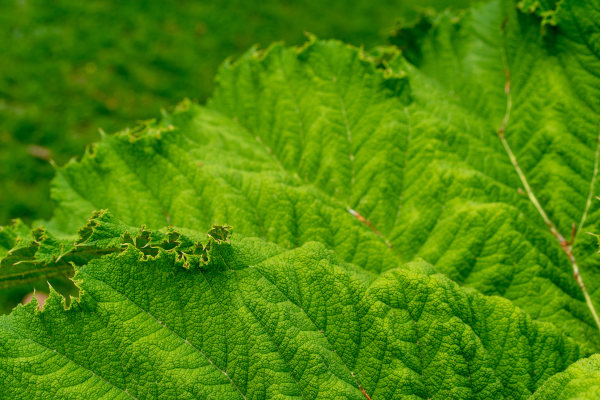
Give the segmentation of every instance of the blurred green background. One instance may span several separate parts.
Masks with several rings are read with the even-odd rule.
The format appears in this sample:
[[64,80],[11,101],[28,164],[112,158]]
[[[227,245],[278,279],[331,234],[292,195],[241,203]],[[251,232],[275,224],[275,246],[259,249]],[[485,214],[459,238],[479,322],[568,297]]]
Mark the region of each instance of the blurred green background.
[[99,139],[99,127],[109,133],[158,114],[160,108],[169,106],[186,97],[202,102],[211,94],[215,70],[226,57],[239,55],[255,43],[264,47],[275,40],[297,45],[305,40],[305,31],[323,38],[335,38],[367,48],[385,43],[399,20],[412,20],[416,15],[416,7],[463,7],[469,0],[419,0],[345,1],[340,0],[252,1],[233,0],[205,1],[25,0],[1,0],[0,5],[0,199],[0,226],[16,216],[30,222],[35,219],[51,217],[52,205],[49,196],[49,182],[54,174],[49,159],[62,166],[71,157],[81,154],[86,144]]

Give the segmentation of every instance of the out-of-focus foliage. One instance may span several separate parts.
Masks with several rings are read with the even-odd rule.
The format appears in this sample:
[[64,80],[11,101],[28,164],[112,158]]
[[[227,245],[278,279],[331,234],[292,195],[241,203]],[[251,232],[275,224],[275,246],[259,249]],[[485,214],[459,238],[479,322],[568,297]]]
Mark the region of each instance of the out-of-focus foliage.
[[218,66],[226,57],[238,55],[254,44],[265,45],[278,40],[300,44],[304,39],[304,32],[310,32],[324,38],[333,37],[358,45],[372,46],[383,42],[400,17],[414,18],[413,6],[460,7],[469,1],[428,0],[424,2],[412,0],[356,1],[350,7],[346,1],[336,0],[325,3],[319,0],[283,1],[243,1],[239,0],[199,1],[141,1],[123,2],[111,0],[86,1],[72,0],[47,1],[5,0],[0,3],[0,201],[0,223],[6,223],[9,218],[20,217],[29,220],[48,217],[51,211],[48,183],[53,174],[49,159],[60,164],[81,153],[86,144],[99,139],[98,128],[111,132],[137,120],[155,116],[160,108],[186,97],[203,101],[212,90],[212,79]]

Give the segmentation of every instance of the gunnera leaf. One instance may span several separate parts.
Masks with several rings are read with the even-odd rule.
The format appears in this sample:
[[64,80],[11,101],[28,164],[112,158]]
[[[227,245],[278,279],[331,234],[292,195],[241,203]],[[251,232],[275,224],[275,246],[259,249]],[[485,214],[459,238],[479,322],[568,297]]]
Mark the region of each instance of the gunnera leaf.
[[[59,169],[52,189],[57,205],[55,217],[32,231],[16,225],[0,232],[0,283],[11,290],[25,273],[42,280],[66,263],[65,276],[74,273],[81,297],[64,303],[54,291],[41,312],[35,304],[21,306],[0,320],[0,381],[10,397],[90,397],[265,398],[528,398],[551,398],[560,388],[575,395],[594,367],[572,363],[599,350],[600,260],[593,237],[585,232],[600,232],[600,209],[597,196],[600,120],[599,2],[521,3],[493,0],[478,3],[461,15],[442,13],[398,32],[404,55],[391,46],[369,53],[336,41],[311,40],[301,48],[276,44],[265,50],[252,49],[238,61],[225,63],[216,79],[218,89],[205,107],[185,101],[158,119],[107,137],[90,148],[83,158]],[[233,226],[239,236],[231,238],[223,222]]]
[[[346,261],[377,273],[421,257],[459,284],[508,299],[537,319],[554,323],[576,339],[598,348],[600,336],[591,308],[600,303],[598,258],[593,240],[585,231],[600,231],[599,204],[592,201],[597,190],[599,115],[598,91],[600,63],[591,41],[596,39],[591,22],[580,33],[573,21],[590,21],[579,14],[596,15],[592,3],[563,1],[553,17],[556,25],[542,24],[538,15],[508,0],[479,3],[461,17],[446,13],[431,18],[431,29],[414,44],[420,46],[418,60],[408,60],[397,54],[374,58],[341,42],[312,40],[300,49],[275,45],[264,51],[252,50],[235,63],[226,63],[217,77],[217,90],[206,108],[185,102],[159,120],[103,139],[81,160],[59,170],[52,193],[58,204],[53,226],[62,231],[76,230],[94,209],[107,208],[128,225],[158,228],[171,224],[204,231],[223,220],[246,236],[257,236],[292,250],[309,241],[320,241]],[[582,277],[590,297],[586,298],[578,279]]]
[[600,397],[600,355],[594,355],[588,358],[580,360],[572,365],[565,371],[554,376],[543,384],[535,393],[531,398],[534,400],[559,399],[568,400],[592,400]]
[[[82,295],[65,308],[64,299],[52,290],[42,312],[35,303],[17,307],[10,315],[0,317],[0,377],[4,397],[11,398],[116,398],[212,398],[216,399],[285,398],[361,399],[370,398],[471,398],[476,399],[525,398],[547,379],[588,353],[549,324],[537,322],[506,300],[463,289],[422,262],[388,270],[378,275],[344,262],[322,244],[311,241],[292,251],[257,239],[203,236],[201,248],[208,253],[207,261],[191,267],[181,263],[180,254],[193,252],[194,234],[179,234],[175,247],[163,248],[175,236],[141,229],[115,233],[113,243],[123,243],[76,268],[75,279]],[[109,232],[110,218],[104,213],[90,220],[96,231]],[[126,238],[144,236],[164,239],[140,248]],[[148,248],[155,248],[155,255],[147,255]]]

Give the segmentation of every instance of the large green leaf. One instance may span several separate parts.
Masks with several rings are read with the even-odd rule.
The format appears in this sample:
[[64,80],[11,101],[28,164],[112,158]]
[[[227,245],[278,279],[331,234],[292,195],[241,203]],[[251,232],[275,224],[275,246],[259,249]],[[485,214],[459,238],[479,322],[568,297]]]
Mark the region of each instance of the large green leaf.
[[[262,237],[290,249],[312,240],[322,242],[345,260],[377,273],[420,256],[455,281],[486,293],[506,297],[538,319],[555,323],[578,340],[599,346],[600,336],[590,308],[600,302],[598,258],[593,241],[585,231],[600,231],[599,206],[591,201],[596,191],[599,120],[594,91],[600,80],[593,72],[599,62],[591,46],[563,46],[563,41],[590,40],[570,25],[560,27],[578,7],[593,8],[593,4],[564,4],[556,14],[557,28],[542,24],[536,15],[521,12],[511,1],[492,1],[480,4],[460,19],[444,13],[430,22],[430,31],[406,51],[409,61],[395,54],[367,57],[360,50],[335,42],[312,41],[300,49],[276,45],[264,52],[253,50],[235,64],[225,64],[217,78],[218,88],[207,109],[184,103],[160,122],[107,138],[91,149],[84,159],[59,171],[53,194],[59,205],[54,223],[60,230],[75,230],[94,209],[108,208],[129,225],[146,224],[154,229],[170,224],[203,230],[218,222],[228,222],[244,235]],[[590,296],[588,305],[574,276],[569,254],[573,253]],[[576,226],[574,245],[568,244],[573,222]],[[507,149],[516,157],[522,177],[514,166]],[[498,131],[507,139],[504,147]],[[571,61],[581,56],[580,65]]]
[[[339,398],[525,398],[574,361],[600,348],[600,333],[593,316],[600,301],[599,257],[590,231],[600,232],[600,206],[592,200],[597,193],[600,67],[596,2],[561,1],[559,6],[492,0],[476,6],[462,16],[443,14],[399,31],[394,41],[404,48],[404,57],[391,47],[369,53],[337,42],[312,39],[300,49],[275,45],[264,51],[252,50],[235,63],[226,63],[217,77],[217,90],[206,108],[185,101],[157,120],[103,139],[81,158],[58,170],[52,194],[58,205],[54,219],[29,233],[17,225],[0,232],[0,284],[23,284],[23,275],[44,277],[66,263],[74,268],[81,295],[66,311],[54,292],[42,312],[29,304],[0,319],[0,381],[18,397],[67,397],[89,392],[92,397]],[[552,396],[556,387],[578,367],[574,366],[542,388],[539,396]],[[234,226],[240,237],[229,244],[221,227],[200,235],[223,222]]]
[[214,73],[226,57],[239,56],[255,43],[266,45],[280,39],[292,44],[303,43],[306,32],[343,40],[356,45],[374,46],[384,40],[398,18],[411,18],[415,6],[442,9],[449,6],[464,8],[470,0],[355,0],[349,8],[347,0],[256,0],[182,1],[58,0],[50,2],[43,0],[2,0],[0,4],[0,46],[2,53],[0,70],[0,224],[5,224],[12,217],[18,216],[27,220],[50,217],[52,209],[49,193],[50,181],[54,175],[49,159],[62,163],[82,152],[88,142],[99,140],[98,127],[112,133],[135,121],[155,115],[159,108],[176,102],[187,96],[203,101],[212,93]]
[[537,400],[557,399],[568,400],[592,400],[600,398],[600,355],[595,355],[588,358],[580,360],[572,365],[565,371],[554,376],[543,384],[541,388],[536,391],[532,399]]
[[534,321],[508,301],[464,290],[422,262],[390,270],[378,276],[342,262],[320,243],[311,242],[291,251],[256,239],[228,239],[227,230],[215,226],[207,236],[190,231],[149,232],[146,228],[129,230],[105,212],[93,217],[73,246],[103,254],[77,268],[75,279],[82,293],[67,309],[54,290],[40,312],[35,303],[17,307],[11,315],[0,317],[0,380],[5,398],[241,398],[341,398],[356,399],[401,398],[462,399],[525,398],[549,378],[585,354],[578,345],[562,336],[554,326]]

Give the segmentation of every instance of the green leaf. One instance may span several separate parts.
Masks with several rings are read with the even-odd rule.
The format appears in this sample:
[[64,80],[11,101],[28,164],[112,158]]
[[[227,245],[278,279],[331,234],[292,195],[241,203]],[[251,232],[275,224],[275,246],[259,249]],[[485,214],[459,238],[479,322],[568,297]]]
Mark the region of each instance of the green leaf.
[[541,388],[537,390],[531,400],[559,399],[568,400],[592,400],[600,397],[600,355],[594,355],[590,357],[579,361],[570,366],[567,370],[554,376],[543,384]]
[[[597,2],[562,1],[557,11],[537,3],[552,20],[553,28],[545,19],[540,27],[538,18],[516,9],[513,2],[491,2],[478,5],[461,18],[446,13],[432,20],[429,34],[420,38],[418,48],[410,51],[414,65],[398,59],[396,65],[408,69],[413,95],[420,117],[415,118],[423,130],[437,131],[442,151],[458,154],[461,164],[486,176],[476,180],[495,181],[498,186],[521,188],[522,199],[509,200],[497,195],[503,189],[486,187],[484,196],[519,208],[519,214],[548,234],[554,232],[555,244],[527,233],[517,241],[520,248],[527,240],[538,252],[521,253],[519,258],[503,257],[504,268],[493,267],[482,273],[490,275],[501,272],[507,280],[488,281],[476,276],[478,261],[465,278],[486,293],[497,293],[509,298],[538,318],[560,324],[565,317],[570,330],[574,319],[586,319],[589,325],[579,332],[588,339],[597,335],[589,317],[571,307],[569,296],[581,298],[581,291],[570,276],[574,269],[567,267],[571,251],[596,308],[600,304],[598,258],[592,238],[586,232],[600,229],[600,204],[592,199],[597,193],[600,122],[600,104],[598,94],[600,63],[597,48],[598,30],[593,21],[599,15]],[[465,274],[452,263],[436,262],[430,256],[422,255],[454,279],[462,280]],[[469,187],[475,193],[483,188],[476,184]],[[436,257],[440,252],[437,248],[431,256]],[[549,298],[556,302],[548,308]],[[507,142],[503,143],[498,136],[504,136]],[[534,11],[522,4],[525,11]],[[562,248],[562,254],[557,254],[557,248]],[[506,157],[510,151],[515,158]]]
[[[129,246],[135,247],[147,257],[156,256],[160,250],[177,253],[178,264],[188,269],[202,266],[209,261],[212,245],[204,243],[209,239],[218,244],[229,242],[230,226],[215,226],[203,237],[198,237],[194,232],[183,234],[171,228],[160,231],[151,232],[144,226],[139,229],[128,227],[105,210],[93,213],[84,227],[80,229],[77,235],[58,240],[40,227],[31,232],[32,240],[24,240],[20,237],[14,240],[14,245],[0,261],[0,289],[36,279],[41,276],[46,277],[72,271],[73,267],[82,266],[107,254],[119,253]],[[7,235],[15,230],[9,229]]]
[[[599,78],[592,73],[599,60],[581,45],[582,65],[572,64],[573,49],[560,43],[573,40],[575,27],[542,32],[539,17],[521,11],[510,1],[490,1],[477,6],[460,18],[445,13],[431,21],[431,30],[419,40],[421,56],[412,63],[395,54],[374,58],[338,42],[312,40],[300,49],[275,45],[265,51],[252,50],[234,64],[226,63],[217,78],[218,88],[207,109],[184,102],[159,122],[150,121],[137,129],[104,139],[81,160],[60,170],[52,190],[59,205],[54,222],[60,230],[74,230],[95,209],[108,208],[128,225],[158,228],[171,224],[201,231],[224,221],[246,236],[257,236],[291,249],[310,241],[320,241],[346,261],[377,273],[420,257],[460,284],[507,298],[539,320],[553,322],[580,341],[599,347],[600,337],[592,312],[574,276],[569,254],[573,253],[593,305],[600,305],[600,272],[594,242],[585,231],[600,231],[600,207],[592,199],[596,192],[599,119],[593,96]],[[530,190],[525,186],[497,132],[502,132]],[[570,7],[563,1],[561,21],[568,21]],[[568,245],[573,222],[576,226],[574,245]]]
[[[68,277],[72,275],[72,267],[67,263],[54,261],[60,254],[64,243],[58,241],[45,230],[40,228],[33,231],[19,220],[15,220],[11,226],[0,227],[0,314],[8,313],[28,294],[34,290],[47,291],[47,285],[46,281],[50,282],[64,294],[76,293],[73,286]],[[48,250],[57,252],[53,258],[51,254],[45,254]],[[34,261],[37,252],[39,259]]]
[[[337,398],[526,398],[575,361],[600,349],[596,308],[600,302],[600,260],[594,240],[586,231],[600,232],[600,203],[592,201],[597,193],[600,120],[600,60],[598,56],[597,3],[563,0],[558,6],[490,0],[461,15],[439,14],[398,32],[405,56],[393,48],[381,48],[369,54],[338,42],[312,39],[302,48],[274,45],[264,51],[253,49],[235,63],[226,62],[217,78],[217,90],[206,108],[184,101],[157,121],[148,121],[91,145],[83,158],[59,169],[52,192],[58,205],[54,219],[29,234],[19,227],[0,232],[0,284],[17,264],[31,274],[68,260],[82,295],[65,310],[59,295],[53,292],[42,312],[32,303],[0,319],[0,382],[15,391],[13,397],[66,397],[88,392],[92,397]],[[234,226],[240,237],[231,239],[224,223]]]
[[[412,397],[437,399],[458,398],[525,398],[550,377],[586,353],[551,325],[536,322],[505,299],[486,297],[473,291],[464,290],[422,262],[390,270],[378,276],[343,262],[319,243],[309,243],[289,251],[256,239],[228,239],[228,235],[215,239],[214,231],[204,238],[211,255],[204,267],[184,268],[180,261],[181,249],[193,241],[181,235],[173,248],[156,244],[139,248],[127,237],[169,237],[144,230],[114,236],[126,245],[76,268],[75,281],[83,294],[66,309],[62,297],[52,290],[42,312],[34,303],[17,307],[11,315],[0,317],[0,380],[6,397],[27,398],[81,397],[82,392],[88,398],[347,398],[351,399]],[[96,234],[110,231],[110,220],[103,214],[90,220]],[[148,248],[155,248],[155,255],[147,255]]]

